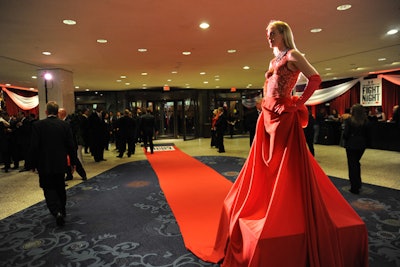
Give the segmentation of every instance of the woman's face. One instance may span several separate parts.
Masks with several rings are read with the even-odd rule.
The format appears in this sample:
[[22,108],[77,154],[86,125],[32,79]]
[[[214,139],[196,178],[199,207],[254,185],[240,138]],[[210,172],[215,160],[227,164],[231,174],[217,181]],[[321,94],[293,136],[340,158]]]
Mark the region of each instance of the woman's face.
[[283,36],[278,30],[275,26],[270,26],[272,27],[267,28],[267,39],[271,48],[278,47],[283,43]]

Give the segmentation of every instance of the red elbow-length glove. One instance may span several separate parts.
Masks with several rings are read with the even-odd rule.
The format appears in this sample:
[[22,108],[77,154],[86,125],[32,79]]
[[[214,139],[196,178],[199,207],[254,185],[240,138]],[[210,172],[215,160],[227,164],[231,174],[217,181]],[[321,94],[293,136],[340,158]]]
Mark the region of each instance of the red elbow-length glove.
[[308,78],[308,82],[306,87],[303,92],[303,93],[299,98],[296,103],[297,108],[298,107],[302,105],[311,97],[315,90],[317,90],[322,81],[320,77],[320,75],[316,74],[309,77]]

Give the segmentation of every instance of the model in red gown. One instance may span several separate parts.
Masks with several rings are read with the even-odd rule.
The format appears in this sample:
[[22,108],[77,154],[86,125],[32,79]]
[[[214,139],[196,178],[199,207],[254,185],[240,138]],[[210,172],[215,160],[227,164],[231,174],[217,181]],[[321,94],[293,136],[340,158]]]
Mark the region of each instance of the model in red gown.
[[[298,99],[291,96],[291,92],[297,81],[300,71],[292,71],[288,66],[288,54],[287,50],[282,57],[271,62],[271,70],[266,74],[268,83],[262,106],[262,112],[258,120],[256,134],[248,157],[236,181],[225,199],[217,238],[212,258],[221,262],[221,266],[228,267],[273,267],[277,266],[288,267],[294,266],[329,267],[356,267],[368,265],[368,236],[365,224],[343,197],[320,167],[308,150],[302,128],[307,124],[308,112],[305,106],[296,107]],[[320,83],[319,74],[309,77],[309,82]],[[277,110],[283,107],[288,111],[278,114]]]

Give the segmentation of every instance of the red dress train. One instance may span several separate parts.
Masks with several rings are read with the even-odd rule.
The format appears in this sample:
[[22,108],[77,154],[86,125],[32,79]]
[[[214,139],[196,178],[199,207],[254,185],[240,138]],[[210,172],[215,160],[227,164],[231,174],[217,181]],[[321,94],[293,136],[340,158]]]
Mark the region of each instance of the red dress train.
[[[256,134],[247,160],[225,200],[213,254],[210,258],[216,261],[221,260],[224,267],[243,267],[247,266],[258,267],[303,267],[355,267],[368,266],[368,234],[365,224],[332,183],[308,150],[302,128],[307,123],[308,113],[305,106],[296,112],[288,112],[278,115],[271,111],[277,104],[291,105],[293,100],[289,97],[265,97],[263,101],[263,109],[258,120]],[[284,89],[290,92],[290,87]],[[292,72],[292,76],[298,75]]]

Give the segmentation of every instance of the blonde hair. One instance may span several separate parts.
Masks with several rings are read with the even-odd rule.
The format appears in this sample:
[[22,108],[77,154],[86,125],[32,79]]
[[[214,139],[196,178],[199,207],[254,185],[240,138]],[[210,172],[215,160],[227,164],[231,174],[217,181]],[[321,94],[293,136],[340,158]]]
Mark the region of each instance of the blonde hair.
[[[293,33],[289,25],[285,22],[277,20],[271,20],[268,26],[267,25],[267,30],[273,28],[271,27],[275,27],[278,31],[279,33],[283,35],[283,40],[286,47],[286,48],[291,49],[295,49],[297,50],[294,40]],[[274,48],[274,54],[276,53],[277,48]]]

